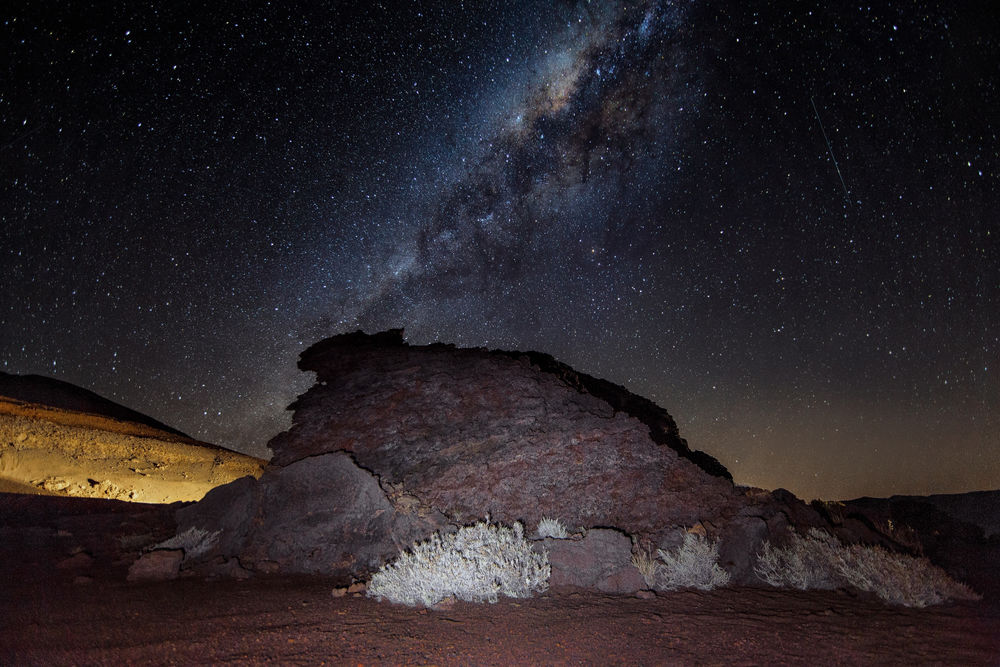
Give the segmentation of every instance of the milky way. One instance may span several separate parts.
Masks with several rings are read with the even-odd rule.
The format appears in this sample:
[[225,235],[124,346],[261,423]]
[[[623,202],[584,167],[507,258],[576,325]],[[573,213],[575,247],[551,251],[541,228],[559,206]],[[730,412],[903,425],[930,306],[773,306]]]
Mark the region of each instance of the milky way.
[[[415,234],[390,256],[379,288],[362,290],[359,326],[397,321],[401,312],[417,310],[419,319],[408,316],[410,336],[438,338],[440,330],[467,329],[472,322],[490,321],[490,327],[519,328],[528,303],[536,313],[544,306],[532,297],[529,285],[556,285],[573,292],[565,275],[585,272],[599,249],[617,248],[625,252],[641,229],[633,229],[651,189],[661,202],[665,194],[660,173],[672,160],[683,125],[682,112],[697,103],[677,35],[684,13],[672,6],[633,7],[608,3],[564,12],[565,26],[559,26],[516,86],[501,95],[488,115],[478,144],[461,153],[456,170],[440,174],[431,188],[405,199],[406,217]],[[621,201],[632,202],[627,218],[617,212]],[[547,291],[559,303],[567,297]],[[616,271],[616,282],[625,278],[624,271]]]
[[927,2],[882,4],[674,2],[339,3],[331,11],[287,2],[251,8],[230,3],[60,9],[19,2],[2,19],[9,65],[0,96],[0,281],[0,370],[51,375],[80,384],[208,441],[260,455],[269,437],[287,426],[286,405],[312,381],[294,367],[297,353],[320,337],[347,331],[405,327],[410,342],[538,350],[656,401],[674,415],[690,444],[719,458],[741,483],[788,488],[808,498],[959,491],[1000,486],[1000,385],[997,381],[1000,281],[997,235],[997,15],[990,3]]

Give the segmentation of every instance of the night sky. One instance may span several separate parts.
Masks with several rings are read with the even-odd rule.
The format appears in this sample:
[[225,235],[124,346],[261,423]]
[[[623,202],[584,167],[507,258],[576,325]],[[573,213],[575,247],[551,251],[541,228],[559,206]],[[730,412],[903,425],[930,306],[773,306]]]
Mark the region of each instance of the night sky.
[[304,347],[332,333],[405,327],[409,342],[541,351],[656,401],[673,415],[691,445],[717,456],[742,484],[788,488],[807,499],[1000,488],[1000,266],[997,220],[1000,203],[1000,13],[993,2],[619,2],[494,1],[294,3],[169,2],[154,10],[136,3],[53,3],[17,0],[0,10],[3,62],[0,95],[0,371],[38,373],[79,384],[209,442],[263,456],[266,441],[289,424],[285,407],[313,381],[294,365]]

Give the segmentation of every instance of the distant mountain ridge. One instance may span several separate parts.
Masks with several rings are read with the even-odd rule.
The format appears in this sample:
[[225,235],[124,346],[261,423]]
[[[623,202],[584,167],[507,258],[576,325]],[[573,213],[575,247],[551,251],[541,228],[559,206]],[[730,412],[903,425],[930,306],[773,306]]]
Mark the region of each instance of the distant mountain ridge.
[[121,421],[138,423],[188,439],[193,440],[190,436],[151,417],[105,398],[94,392],[65,381],[39,375],[19,375],[0,372],[0,396],[27,403],[37,404],[59,409],[100,415]]
[[902,506],[928,505],[955,520],[976,526],[982,529],[985,537],[1000,535],[1000,489],[989,491],[978,491],[956,494],[937,494],[926,496],[895,495],[888,498],[874,498],[866,497],[845,501],[847,505],[868,508],[879,508],[884,512],[889,512],[894,508]]

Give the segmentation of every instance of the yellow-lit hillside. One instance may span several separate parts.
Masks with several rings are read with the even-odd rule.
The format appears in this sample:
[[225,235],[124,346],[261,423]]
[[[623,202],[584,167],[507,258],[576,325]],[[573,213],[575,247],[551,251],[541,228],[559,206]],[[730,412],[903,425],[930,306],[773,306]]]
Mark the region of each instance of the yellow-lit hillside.
[[143,424],[12,400],[0,397],[0,491],[100,498],[152,503],[199,500],[212,488],[249,475],[260,477],[266,461],[197,441]]

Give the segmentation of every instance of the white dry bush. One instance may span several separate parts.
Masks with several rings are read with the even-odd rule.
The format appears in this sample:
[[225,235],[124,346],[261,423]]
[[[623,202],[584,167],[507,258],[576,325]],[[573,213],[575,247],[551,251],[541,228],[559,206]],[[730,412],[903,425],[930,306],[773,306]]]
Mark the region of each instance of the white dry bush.
[[836,550],[841,547],[834,537],[818,529],[810,529],[807,538],[792,534],[788,547],[780,548],[773,547],[769,542],[765,542],[758,556],[755,572],[764,581],[774,587],[789,587],[801,590],[812,589],[834,589],[839,584],[831,565],[836,559]]
[[475,602],[496,602],[500,595],[517,598],[529,597],[534,592],[547,590],[550,568],[547,554],[534,552],[524,537],[522,524],[516,522],[513,527],[490,524],[488,519],[448,534],[435,533],[429,540],[417,544],[373,575],[368,587],[368,595],[402,604],[432,606],[449,597]]
[[850,585],[858,589],[871,592],[889,603],[913,607],[923,607],[941,603],[950,599],[961,600],[977,600],[982,598],[966,585],[953,579],[942,569],[934,565],[928,559],[887,552],[879,547],[852,545],[846,549],[843,560],[837,562],[839,575]]
[[657,549],[657,555],[660,562],[656,564],[654,579],[656,587],[665,590],[674,590],[680,588],[695,588],[707,590],[726,585],[730,579],[730,575],[718,563],[718,542],[709,540],[703,536],[691,533],[685,533],[682,545],[671,551]]
[[185,559],[195,558],[209,551],[218,542],[220,531],[209,532],[203,528],[192,527],[183,532],[155,545],[152,549],[183,549]]
[[872,593],[888,603],[912,607],[923,607],[943,602],[950,599],[973,600],[981,598],[973,590],[953,579],[942,569],[930,563],[927,559],[889,552],[877,546],[853,545],[845,546],[832,536],[817,529],[811,529],[806,537],[793,534],[787,547],[776,548],[765,542],[754,570],[761,579],[772,586],[804,589],[815,588],[829,589],[848,586]]
[[547,518],[543,517],[539,522],[536,531],[540,538],[568,539],[569,535],[566,529],[558,519]]

